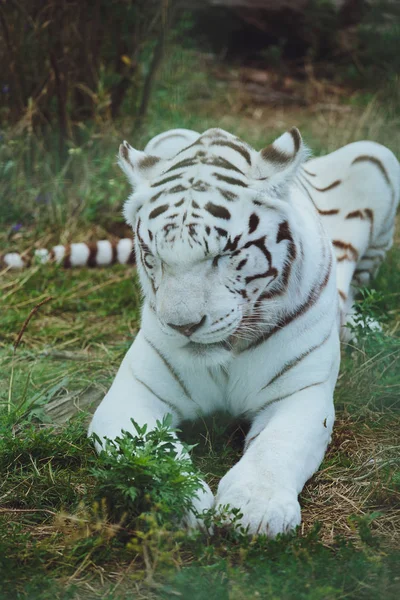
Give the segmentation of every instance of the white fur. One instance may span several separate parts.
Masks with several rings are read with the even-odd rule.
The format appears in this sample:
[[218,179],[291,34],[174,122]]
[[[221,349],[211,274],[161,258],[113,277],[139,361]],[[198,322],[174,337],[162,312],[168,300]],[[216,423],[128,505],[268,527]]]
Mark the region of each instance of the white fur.
[[4,255],[3,260],[6,267],[13,269],[23,269],[25,266],[24,262],[20,254],[15,252],[11,252]]
[[132,251],[132,240],[128,238],[124,238],[119,241],[117,247],[117,259],[120,264],[125,264],[128,260],[129,256]]
[[97,242],[97,248],[96,263],[100,266],[107,265],[111,263],[112,259],[112,248],[110,242],[106,240],[102,240]]
[[85,243],[75,243],[71,245],[71,250],[70,259],[71,263],[75,266],[85,266],[87,262],[89,254],[89,249]]
[[65,246],[63,245],[57,245],[53,248],[56,264],[61,263],[64,258],[65,254]]
[[[259,323],[246,330],[247,339],[235,341],[233,351],[214,344],[229,337],[254,310],[258,281],[248,283],[249,300],[245,301],[227,290],[225,284],[234,280],[239,259],[246,257],[247,274],[263,268],[263,255],[254,246],[243,250],[238,258],[222,256],[216,269],[197,245],[191,246],[183,226],[175,237],[163,233],[163,226],[170,221],[162,215],[152,220],[150,214],[156,205],[148,200],[154,192],[150,185],[168,171],[177,150],[181,161],[190,156],[193,149],[177,148],[175,143],[180,137],[168,132],[151,141],[146,148],[166,158],[149,173],[134,176],[136,155],[130,153],[131,165],[124,163],[123,168],[136,187],[125,208],[126,217],[135,228],[140,223],[143,237],[152,228],[153,238],[146,238],[146,245],[156,244],[157,256],[149,256],[151,278],[141,260],[136,261],[145,297],[141,329],[123,361],[111,388],[94,415],[89,431],[102,437],[115,438],[123,430],[133,431],[130,419],[152,427],[167,413],[172,413],[174,427],[183,419],[194,419],[220,409],[252,421],[242,458],[222,479],[215,500],[208,487],[196,502],[196,509],[228,506],[240,508],[242,523],[253,533],[263,532],[273,537],[300,524],[300,507],[297,498],[307,480],[320,465],[330,438],[334,420],[333,394],[340,363],[339,329],[351,307],[342,302],[340,318],[334,254],[330,239],[344,235],[357,249],[360,264],[370,248],[389,247],[395,210],[398,200],[399,166],[392,154],[381,146],[362,141],[360,146],[350,145],[328,156],[305,163],[317,188],[327,187],[335,178],[342,179],[343,185],[324,193],[309,189],[316,207],[298,181],[300,159],[295,155],[286,172],[283,166],[263,165],[259,154],[248,146],[256,172],[230,147],[219,146],[218,155],[239,166],[244,175],[234,174],[237,178],[250,181],[247,188],[230,188],[241,194],[241,201],[225,203],[233,217],[224,225],[232,238],[243,233],[242,243],[255,236],[247,235],[249,215],[256,211],[261,221],[258,234],[266,237],[274,264],[281,273],[287,261],[288,240],[277,242],[278,225],[286,219],[302,261],[294,262],[286,293],[263,302]],[[350,286],[357,262],[338,262],[337,275],[339,288],[350,299]],[[382,161],[393,181],[394,197],[379,170],[370,160],[351,165],[353,157],[372,153]],[[178,182],[185,185],[197,178],[208,181],[210,170],[199,163],[187,168]],[[372,229],[365,232],[366,219],[345,219],[342,213],[371,207],[376,215]],[[181,211],[190,209],[190,197],[223,204],[214,183],[204,196],[185,194]],[[217,136],[236,144],[238,140],[226,132],[211,130],[201,137],[208,152]],[[174,328],[199,321],[205,316],[205,322],[189,339]],[[210,256],[221,254],[221,240],[213,232],[207,237]],[[288,133],[276,146],[288,154],[295,152]],[[257,345],[249,345],[255,336],[272,331],[276,325],[275,333]],[[316,209],[327,210],[337,206],[341,213],[323,217]],[[300,310],[310,299],[312,291],[320,290],[310,309]],[[297,311],[298,316],[279,328],[280,319]],[[283,198],[278,192],[283,176],[288,184]],[[204,224],[215,225],[213,217],[202,212]],[[188,144],[199,138],[199,134],[187,132]],[[264,184],[260,180],[263,169],[270,174]],[[175,141],[168,153],[168,134]],[[275,284],[264,277],[264,288]],[[142,251],[136,238],[136,255]],[[263,204],[255,209],[254,198]]]
[[174,129],[176,130],[160,133],[149,141],[144,150],[145,153],[151,155],[166,159],[172,158],[180,151],[191,144],[199,137],[199,133],[192,130],[182,129]]
[[[370,284],[387,252],[392,245],[396,210],[399,202],[400,180],[399,163],[391,151],[383,146],[374,142],[363,141],[350,144],[326,156],[314,159],[306,163],[305,169],[314,176],[303,174],[302,180],[312,194],[318,209],[325,210],[340,208],[340,214],[336,216],[321,215],[324,228],[331,240],[339,239],[355,247],[359,257],[357,266],[352,260],[339,260],[345,253],[339,248],[334,247],[337,260],[337,287],[347,296],[346,300],[340,297],[343,329],[347,323],[352,324],[353,302],[357,285],[365,286]],[[315,188],[323,189],[331,183],[339,180],[343,181],[341,185],[324,192],[317,192]],[[349,219],[345,216],[355,211],[362,211],[364,218]],[[365,214],[365,209],[373,210],[373,222],[369,220]],[[381,164],[385,169],[390,185],[385,179],[377,164]],[[341,335],[343,340],[349,340],[349,333],[344,328]],[[353,163],[357,157],[369,157],[374,160],[363,160]]]

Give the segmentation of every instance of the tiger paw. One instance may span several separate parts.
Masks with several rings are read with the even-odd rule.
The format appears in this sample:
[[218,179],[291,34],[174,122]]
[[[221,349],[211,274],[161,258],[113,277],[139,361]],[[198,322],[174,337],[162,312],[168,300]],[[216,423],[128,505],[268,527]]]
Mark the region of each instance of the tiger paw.
[[207,531],[207,529],[201,516],[203,512],[211,509],[214,504],[214,496],[208,484],[203,481],[202,483],[203,489],[200,488],[196,493],[196,495],[193,499],[192,503],[193,509],[187,512],[182,521],[182,525],[189,530],[201,529]]
[[216,501],[217,505],[216,510],[222,514],[227,524],[237,511],[233,512],[232,509],[239,509],[240,515],[234,519],[235,523],[246,529],[249,535],[265,534],[272,539],[281,533],[287,533],[297,527],[301,521],[301,512],[296,493],[292,491],[274,489],[258,481],[249,481],[245,482],[233,482],[227,485],[220,486]]

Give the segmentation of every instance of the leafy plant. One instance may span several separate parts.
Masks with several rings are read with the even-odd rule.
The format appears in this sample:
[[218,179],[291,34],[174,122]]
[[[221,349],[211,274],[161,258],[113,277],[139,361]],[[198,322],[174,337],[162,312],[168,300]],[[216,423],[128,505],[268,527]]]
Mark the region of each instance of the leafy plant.
[[357,326],[364,328],[371,324],[372,321],[383,321],[387,319],[380,309],[380,305],[384,299],[384,294],[380,291],[374,289],[364,288],[359,289],[359,297],[355,300],[354,304],[356,311],[354,317],[354,321]]
[[129,521],[144,513],[156,511],[159,523],[172,519],[179,520],[183,518],[186,512],[192,509],[193,497],[201,486],[201,480],[198,472],[193,465],[188,455],[189,447],[185,447],[183,453],[178,449],[176,443],[175,430],[171,429],[172,416],[168,415],[153,429],[148,431],[147,425],[139,426],[132,418],[131,421],[136,433],[126,431],[114,440],[106,439],[104,443],[95,435],[96,441],[102,445],[98,463],[90,470],[96,479],[95,495],[99,498],[106,498],[110,510],[117,519],[124,513]]

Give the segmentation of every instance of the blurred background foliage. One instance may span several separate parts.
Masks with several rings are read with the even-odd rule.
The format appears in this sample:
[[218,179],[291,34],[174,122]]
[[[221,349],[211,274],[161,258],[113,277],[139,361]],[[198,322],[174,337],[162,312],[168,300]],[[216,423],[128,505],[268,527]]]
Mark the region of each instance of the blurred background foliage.
[[400,37],[400,3],[395,0],[287,0],[280,2],[253,0],[213,0],[202,2],[194,0],[92,0],[84,3],[79,0],[0,0],[0,123],[3,127],[12,123],[21,131],[42,133],[48,126],[55,127],[63,140],[71,139],[79,140],[80,124],[89,120],[100,122],[115,119],[125,113],[142,119],[147,112],[153,80],[164,56],[167,42],[214,52],[221,60],[270,66],[295,67],[301,72],[308,63],[328,74],[356,80],[358,86],[369,88],[395,78],[400,73],[400,58],[397,50]]
[[20,131],[43,133],[49,126],[56,127],[60,135],[60,153],[65,151],[63,142],[69,138],[79,140],[81,122],[94,119],[97,123],[116,118],[122,109],[140,115],[145,114],[152,78],[162,56],[164,42],[170,26],[172,10],[167,1],[129,0],[116,1],[100,0],[85,2],[78,0],[33,0],[28,3],[13,1],[0,3],[0,59],[2,66],[1,123],[16,123]]
[[[265,115],[264,106],[279,112],[283,107],[306,108],[313,114],[330,105],[336,113],[347,109],[340,105],[353,103],[369,107],[360,123],[370,121],[373,107],[384,105],[386,113],[398,115],[400,60],[398,50],[400,35],[400,2],[393,0],[135,0],[0,0],[0,222],[12,227],[8,237],[17,242],[21,226],[32,222],[41,228],[51,225],[64,242],[76,233],[74,225],[95,222],[110,234],[125,235],[119,208],[126,189],[123,181],[115,177],[114,162],[118,143],[124,136],[140,148],[151,136],[171,127],[206,128],[222,122],[228,114],[245,117],[249,114]],[[351,138],[335,139],[330,150],[363,134],[372,137],[360,127]],[[240,120],[220,126],[233,127],[240,136]],[[312,135],[310,139],[318,153],[321,140]],[[246,134],[254,144],[257,128]]]

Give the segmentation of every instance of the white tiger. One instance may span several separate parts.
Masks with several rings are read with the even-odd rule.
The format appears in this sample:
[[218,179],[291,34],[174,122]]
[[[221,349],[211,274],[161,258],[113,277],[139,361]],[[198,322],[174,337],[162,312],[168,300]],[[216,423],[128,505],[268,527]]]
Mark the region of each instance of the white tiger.
[[[333,394],[340,363],[339,332],[352,308],[352,284],[370,282],[392,241],[400,178],[399,162],[387,148],[372,142],[355,142],[325,157],[310,160],[303,166],[307,153],[298,130],[294,128],[260,152],[222,129],[211,129],[202,134],[187,130],[171,130],[152,139],[142,153],[125,142],[120,146],[119,161],[133,188],[123,212],[134,230],[137,265],[144,296],[141,329],[125,357],[110,390],[95,413],[88,432],[114,439],[123,430],[133,430],[130,419],[150,427],[171,412],[174,424],[222,409],[251,421],[242,458],[221,480],[215,499],[207,483],[194,504],[197,510],[228,505],[241,509],[241,522],[251,534],[263,532],[270,536],[293,529],[300,523],[299,492],[321,463],[331,435],[334,419]],[[197,524],[193,515],[188,515],[189,526]]]

